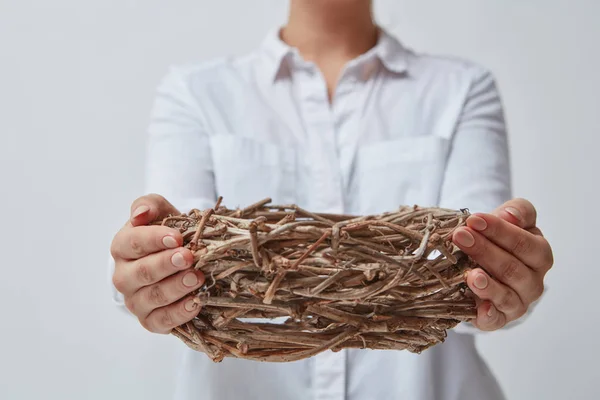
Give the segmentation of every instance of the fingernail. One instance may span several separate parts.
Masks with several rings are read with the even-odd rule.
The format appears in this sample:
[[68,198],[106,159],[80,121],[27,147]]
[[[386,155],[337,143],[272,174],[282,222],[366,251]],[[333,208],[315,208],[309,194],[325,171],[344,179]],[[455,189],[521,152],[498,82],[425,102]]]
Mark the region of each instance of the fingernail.
[[135,218],[149,211],[151,209],[147,206],[144,205],[137,207],[134,211],[131,218]]
[[187,301],[184,306],[186,310],[186,311],[191,312],[197,309],[198,304],[193,300],[195,299],[191,299]]
[[496,312],[495,306],[494,308],[493,304],[490,304],[490,307],[487,313],[488,317],[492,319]]
[[488,285],[488,281],[486,275],[481,273],[478,273],[474,280],[474,285],[477,289],[481,290],[485,289]]
[[187,263],[183,255],[179,252],[177,252],[171,257],[171,261],[174,266],[180,268],[186,267]]
[[522,216],[519,210],[513,207],[507,207],[506,206],[505,211],[512,215],[520,221],[522,221]]
[[195,273],[187,273],[183,278],[183,284],[187,287],[193,287],[197,285],[198,283],[198,278]]
[[482,218],[477,216],[473,216],[469,218],[469,226],[478,231],[482,231],[486,229],[487,227],[487,222]]
[[461,245],[465,247],[471,247],[475,244],[475,240],[472,234],[469,232],[465,230],[458,230],[460,231],[456,232],[455,237],[456,241]]
[[176,239],[171,236],[165,236],[162,241],[164,245],[168,248],[175,248],[179,246],[178,241],[177,243]]

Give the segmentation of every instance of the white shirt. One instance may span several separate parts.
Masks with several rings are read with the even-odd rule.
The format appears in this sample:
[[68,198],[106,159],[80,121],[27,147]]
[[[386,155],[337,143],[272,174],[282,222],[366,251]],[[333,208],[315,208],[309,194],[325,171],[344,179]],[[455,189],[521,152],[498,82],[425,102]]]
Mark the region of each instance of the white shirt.
[[[146,191],[161,194],[182,211],[212,207],[219,195],[224,197],[223,204],[229,207],[245,206],[269,196],[278,204],[294,203],[312,211],[361,215],[393,210],[402,205],[438,206],[488,212],[511,198],[509,158],[502,104],[492,74],[482,67],[463,60],[416,54],[383,30],[377,46],[346,65],[330,106],[325,82],[319,70],[279,39],[278,30],[273,30],[257,50],[248,55],[171,68],[159,87],[149,129]],[[337,353],[327,352],[306,360],[290,363],[261,363],[228,358],[216,365],[204,354],[188,350],[181,362],[176,400],[215,399],[390,400],[494,400],[504,398],[494,378],[476,351],[473,334],[478,331],[466,323],[449,332],[446,341],[418,355],[403,351],[344,350]],[[113,291],[116,302],[122,304],[121,296]]]

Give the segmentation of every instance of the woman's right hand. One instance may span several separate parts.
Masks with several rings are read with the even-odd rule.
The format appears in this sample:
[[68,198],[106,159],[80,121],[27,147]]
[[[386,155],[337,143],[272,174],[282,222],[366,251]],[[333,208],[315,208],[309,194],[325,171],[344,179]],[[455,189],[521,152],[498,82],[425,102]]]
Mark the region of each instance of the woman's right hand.
[[124,297],[126,307],[137,317],[144,328],[155,333],[168,334],[174,328],[193,319],[199,312],[199,305],[193,301],[191,293],[203,285],[204,279],[202,272],[193,270],[193,255],[190,250],[182,247],[183,239],[179,231],[165,226],[148,226],[150,222],[179,213],[166,199],[158,195],[149,195],[137,199],[131,206],[131,218],[115,236],[111,245],[111,254],[115,261],[115,269],[112,280],[115,287]]

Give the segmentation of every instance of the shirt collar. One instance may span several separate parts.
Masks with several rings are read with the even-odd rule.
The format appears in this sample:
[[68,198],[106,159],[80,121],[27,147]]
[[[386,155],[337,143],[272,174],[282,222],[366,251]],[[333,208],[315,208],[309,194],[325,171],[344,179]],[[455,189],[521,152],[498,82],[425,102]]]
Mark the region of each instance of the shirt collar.
[[[358,57],[357,61],[364,59],[378,58],[388,71],[400,74],[408,71],[408,59],[409,51],[403,46],[401,42],[384,29],[379,26],[379,37],[376,45],[364,54]],[[298,50],[290,46],[283,41],[280,36],[280,27],[271,30],[265,38],[260,48],[265,62],[264,66],[268,79],[272,82],[276,80],[282,70],[282,67],[287,59],[295,54],[299,55]]]
[[275,80],[281,68],[285,58],[294,53],[294,49],[281,40],[280,34],[281,28],[279,27],[271,30],[265,38],[260,48],[265,64],[263,67],[267,76],[271,81]]
[[408,69],[409,50],[405,48],[399,40],[382,28],[378,28],[380,33],[377,45],[372,49],[385,67],[392,72],[400,74],[406,72]]

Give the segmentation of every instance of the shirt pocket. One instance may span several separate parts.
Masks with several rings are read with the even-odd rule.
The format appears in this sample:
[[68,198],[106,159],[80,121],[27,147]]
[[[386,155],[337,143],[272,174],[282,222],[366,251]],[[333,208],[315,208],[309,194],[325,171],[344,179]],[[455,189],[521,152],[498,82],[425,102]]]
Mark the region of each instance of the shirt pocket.
[[351,192],[356,194],[350,197],[354,203],[352,207],[360,214],[372,214],[394,210],[403,205],[437,206],[439,200],[439,196],[444,176],[444,172],[449,149],[449,140],[441,137],[430,135],[415,136],[379,142],[360,147],[357,152],[353,181],[351,185]]
[[249,138],[233,135],[217,135],[210,138],[211,152],[216,194],[223,197],[223,204],[230,208],[237,207],[245,207],[265,198],[270,197],[275,204],[289,204],[295,202],[296,164],[296,153],[292,146],[278,145]]

